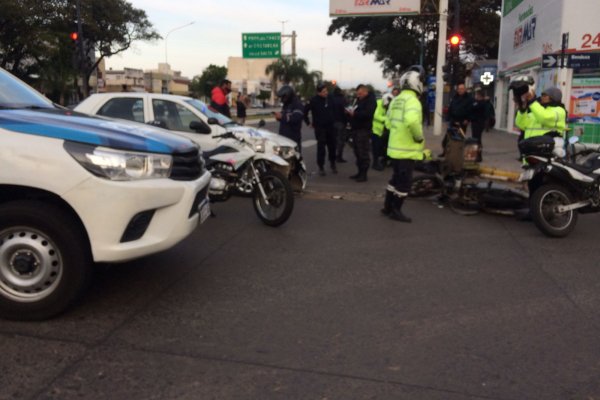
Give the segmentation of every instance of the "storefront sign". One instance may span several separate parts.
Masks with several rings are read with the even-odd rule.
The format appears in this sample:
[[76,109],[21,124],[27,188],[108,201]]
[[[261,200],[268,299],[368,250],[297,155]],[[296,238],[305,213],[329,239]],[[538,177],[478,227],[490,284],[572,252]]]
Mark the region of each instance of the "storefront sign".
[[330,16],[337,17],[364,16],[399,15],[415,15],[420,13],[420,0],[330,0]]

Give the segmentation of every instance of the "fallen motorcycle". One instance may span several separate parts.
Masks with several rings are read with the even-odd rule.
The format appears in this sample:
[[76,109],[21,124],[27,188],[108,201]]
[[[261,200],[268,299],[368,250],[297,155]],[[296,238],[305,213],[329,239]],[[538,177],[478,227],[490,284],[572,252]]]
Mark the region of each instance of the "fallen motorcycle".
[[221,202],[227,200],[238,191],[240,179],[245,179],[245,184],[251,187],[252,199],[255,212],[261,221],[269,226],[280,226],[288,220],[292,212],[294,204],[294,192],[288,179],[281,171],[289,170],[289,164],[279,156],[262,152],[259,147],[233,132],[211,136],[220,141],[219,146],[214,149],[203,153],[206,163],[206,167],[212,175],[209,191],[210,202]]

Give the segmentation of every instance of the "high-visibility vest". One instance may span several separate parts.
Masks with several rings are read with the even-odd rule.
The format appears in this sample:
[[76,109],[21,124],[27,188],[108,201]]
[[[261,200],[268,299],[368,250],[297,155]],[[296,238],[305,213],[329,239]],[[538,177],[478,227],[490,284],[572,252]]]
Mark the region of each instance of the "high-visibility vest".
[[395,159],[404,159],[423,160],[424,141],[422,125],[422,107],[421,102],[414,91],[408,89],[403,91],[394,99],[389,106],[387,115],[390,122],[390,133],[387,153],[390,158]]
[[535,100],[526,112],[518,111],[515,122],[516,126],[520,129],[524,131],[524,139],[543,135],[549,132],[554,131],[558,132],[563,137],[566,126],[566,111],[561,106],[551,106],[545,107]]
[[383,105],[382,98],[376,101],[377,105],[373,118],[372,130],[373,134],[381,137],[383,135],[386,124],[387,117],[386,116],[386,111]]

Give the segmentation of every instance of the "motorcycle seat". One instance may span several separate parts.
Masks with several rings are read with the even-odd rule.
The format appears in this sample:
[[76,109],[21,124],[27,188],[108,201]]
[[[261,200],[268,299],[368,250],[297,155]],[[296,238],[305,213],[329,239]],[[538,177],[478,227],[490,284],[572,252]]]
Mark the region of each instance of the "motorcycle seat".
[[583,164],[583,165],[575,163],[570,162],[566,162],[565,165],[585,175],[592,175],[594,171],[598,169],[600,167],[591,165],[589,164]]

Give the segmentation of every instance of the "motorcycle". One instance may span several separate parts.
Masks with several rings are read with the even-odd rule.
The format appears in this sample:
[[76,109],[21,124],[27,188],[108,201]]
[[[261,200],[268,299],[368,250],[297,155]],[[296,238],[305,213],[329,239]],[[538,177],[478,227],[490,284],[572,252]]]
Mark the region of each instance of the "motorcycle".
[[560,141],[548,136],[539,136],[519,142],[520,150],[527,164],[524,171],[521,175],[520,181],[528,182],[531,194],[530,209],[532,218],[537,228],[546,235],[552,237],[564,237],[571,233],[575,227],[580,214],[600,212],[600,151],[597,146],[578,144],[578,137],[569,138],[569,156],[565,158],[565,151],[560,145]]
[[219,146],[212,150],[203,152],[207,169],[211,172],[212,177],[209,189],[209,198],[211,202],[221,202],[227,200],[239,190],[241,178],[245,180],[243,184],[250,188],[255,212],[261,221],[269,226],[280,226],[288,220],[292,212],[294,204],[294,192],[286,174],[281,171],[289,171],[289,164],[279,156],[272,154],[267,154],[254,142],[252,143],[232,131],[211,137],[220,141]]

